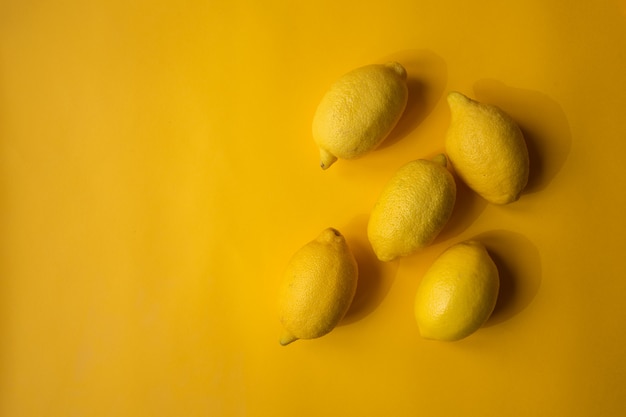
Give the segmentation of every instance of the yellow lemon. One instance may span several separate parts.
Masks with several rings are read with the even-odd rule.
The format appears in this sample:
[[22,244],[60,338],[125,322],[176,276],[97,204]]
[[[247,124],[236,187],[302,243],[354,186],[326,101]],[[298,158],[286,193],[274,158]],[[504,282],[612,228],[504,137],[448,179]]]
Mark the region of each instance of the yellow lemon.
[[349,159],[356,158],[376,148],[386,137],[397,123],[405,109],[408,97],[407,76],[405,68],[396,61],[383,65],[375,64],[358,68],[342,76],[332,85],[319,104],[313,119],[312,131],[313,137],[320,151],[320,165],[324,170],[331,166],[338,158]]
[[347,244],[343,235],[335,229],[327,228],[316,239],[306,244],[294,254],[287,267],[279,293],[278,301],[280,318],[284,331],[280,339],[280,345],[286,345],[298,339],[310,339],[320,337],[330,332],[341,320],[350,306],[356,290],[358,275],[357,263]]
[[499,289],[499,277],[497,268],[484,246],[478,241],[467,241],[452,246],[438,257],[426,273],[419,285],[415,300],[415,315],[421,335],[425,338],[446,341],[458,340],[468,336],[480,328],[490,316],[495,306]]
[[456,198],[456,185],[453,177],[446,167],[446,157],[442,154],[431,160],[419,159],[406,164],[399,169],[385,186],[371,213],[367,229],[369,241],[378,258],[383,261],[390,261],[396,258],[409,255],[430,244],[440,232],[448,221],[453,210]]
[[521,130],[511,117],[496,106],[480,103],[457,92],[450,92],[447,98],[451,113],[451,121],[446,137],[446,151],[458,176],[472,189],[488,201],[495,204],[505,204],[515,201],[527,184],[529,172],[529,159],[527,147]]

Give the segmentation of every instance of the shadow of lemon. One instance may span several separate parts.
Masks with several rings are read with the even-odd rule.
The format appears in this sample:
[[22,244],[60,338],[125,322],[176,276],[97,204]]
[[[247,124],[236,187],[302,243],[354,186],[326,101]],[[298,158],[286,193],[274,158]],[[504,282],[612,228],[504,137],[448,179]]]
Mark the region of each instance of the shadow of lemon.
[[349,224],[344,225],[341,229],[358,264],[358,280],[357,289],[351,305],[340,325],[349,324],[360,320],[375,310],[384,299],[391,287],[395,278],[398,267],[398,262],[381,262],[376,256],[367,237],[367,229],[368,215],[358,215]]
[[422,49],[400,51],[381,59],[380,63],[395,61],[403,65],[407,72],[408,99],[406,107],[398,123],[379,147],[381,149],[390,146],[409,135],[433,110],[441,98],[447,83],[447,66],[444,60],[430,50]]
[[560,105],[545,94],[536,91],[511,87],[492,79],[483,79],[475,83],[474,90],[478,100],[485,103],[496,105],[511,116],[518,124],[522,131],[528,147],[530,163],[530,169],[528,185],[522,194],[531,194],[545,189],[563,166],[570,152],[572,138],[569,123],[565,114]]
[[465,184],[454,172],[453,167],[450,167],[454,177],[456,185],[456,198],[454,207],[450,218],[442,230],[434,240],[433,245],[441,243],[453,239],[462,233],[472,225],[485,209],[488,203]]
[[508,320],[520,313],[529,306],[540,289],[542,277],[542,270],[540,253],[534,244],[526,237],[518,233],[502,230],[496,230],[483,233],[472,238],[483,243],[497,267],[500,280],[500,287],[497,302],[492,314],[484,326],[488,327]]

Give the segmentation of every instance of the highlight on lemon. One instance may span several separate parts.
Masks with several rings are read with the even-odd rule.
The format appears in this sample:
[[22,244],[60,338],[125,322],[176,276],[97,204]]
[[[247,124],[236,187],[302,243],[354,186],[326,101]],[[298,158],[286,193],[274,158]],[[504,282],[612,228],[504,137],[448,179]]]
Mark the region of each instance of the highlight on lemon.
[[499,278],[498,269],[484,246],[479,241],[471,240],[452,245],[436,259],[420,282],[415,299],[414,310],[417,324],[423,338],[444,341],[454,341],[462,339],[477,331],[491,315],[497,300],[499,289]]

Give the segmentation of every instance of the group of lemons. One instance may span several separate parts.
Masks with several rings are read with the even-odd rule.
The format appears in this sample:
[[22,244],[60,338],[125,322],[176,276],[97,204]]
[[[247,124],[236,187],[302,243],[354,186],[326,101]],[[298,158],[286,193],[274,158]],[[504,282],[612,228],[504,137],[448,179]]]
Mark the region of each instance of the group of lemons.
[[[445,139],[445,152],[429,160],[418,159],[401,166],[383,189],[370,215],[367,230],[368,238],[377,257],[384,262],[411,255],[432,243],[449,220],[456,201],[455,178],[449,169],[450,161],[454,172],[468,187],[492,204],[506,204],[517,200],[528,182],[529,160],[526,144],[520,129],[511,117],[495,106],[478,102],[454,91],[446,95],[452,118]],[[320,166],[325,170],[339,159],[355,159],[373,150],[387,137],[404,112],[408,99],[407,72],[400,63],[391,62],[383,65],[375,64],[358,68],[344,75],[333,84],[320,103],[314,116],[312,132],[320,151]],[[279,343],[286,345],[298,339],[313,339],[329,333],[341,320],[350,306],[357,287],[358,265],[342,234],[334,228],[328,228],[294,254],[287,267],[279,293],[279,315],[284,330]],[[490,316],[495,306],[499,289],[498,270],[485,247],[479,241],[469,240],[451,246],[437,258],[421,279],[415,299],[414,311],[419,331],[423,338],[447,341],[459,340],[478,330]]]

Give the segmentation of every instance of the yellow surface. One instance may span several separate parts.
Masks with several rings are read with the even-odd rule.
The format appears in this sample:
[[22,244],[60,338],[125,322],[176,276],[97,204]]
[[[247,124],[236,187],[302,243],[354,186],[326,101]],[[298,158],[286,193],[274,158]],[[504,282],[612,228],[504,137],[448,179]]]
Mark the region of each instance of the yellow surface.
[[[0,413],[4,416],[598,416],[624,415],[626,380],[626,279],[624,275],[626,184],[626,1],[337,1],[57,1],[3,0],[0,5]],[[526,193],[512,206],[489,206],[462,186],[451,222],[431,248],[389,265],[376,261],[366,239],[367,217],[384,183],[403,162],[441,153],[449,116],[444,94],[453,89],[501,107],[522,125],[531,153],[531,181]],[[406,115],[381,149],[357,161],[340,161],[323,173],[311,134],[312,115],[324,92],[337,77],[355,67],[396,59],[409,71],[410,97]],[[354,304],[341,325],[325,337],[281,347],[274,297],[289,256],[329,225],[345,233],[362,270]],[[490,250],[501,270],[502,288],[496,311],[485,327],[457,344],[421,340],[412,313],[415,290],[424,271],[445,248],[466,238],[479,238]]]

